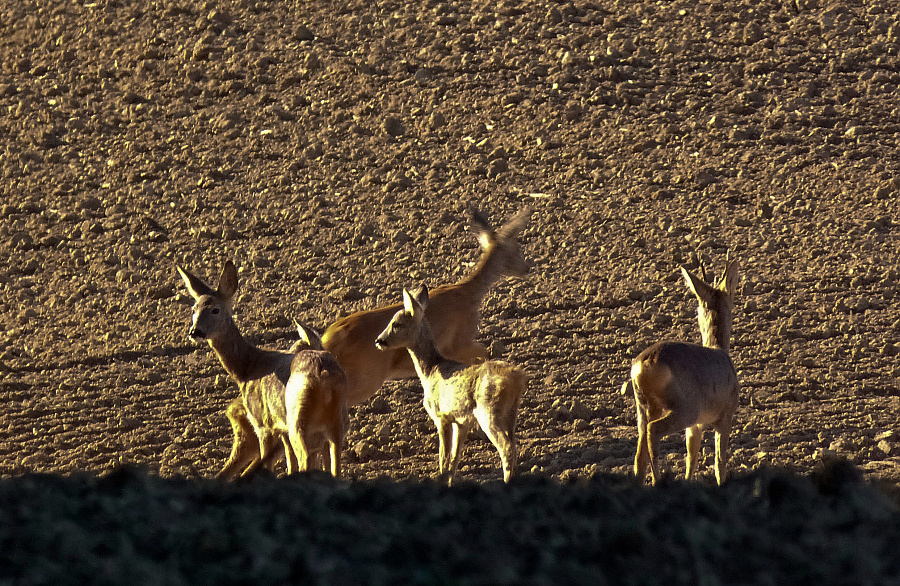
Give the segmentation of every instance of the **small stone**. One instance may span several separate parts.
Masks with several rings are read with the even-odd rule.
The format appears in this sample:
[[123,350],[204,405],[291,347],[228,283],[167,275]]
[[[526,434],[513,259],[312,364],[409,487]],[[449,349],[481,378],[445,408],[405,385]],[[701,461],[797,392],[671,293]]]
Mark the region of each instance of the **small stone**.
[[895,189],[892,183],[887,183],[879,186],[875,189],[874,193],[874,197],[879,200],[890,199],[894,195]]
[[748,45],[753,44],[763,39],[765,35],[761,26],[755,22],[751,22],[744,27],[742,38],[743,42]]
[[433,130],[437,130],[443,128],[447,123],[446,119],[441,112],[435,111],[431,113],[429,120],[429,127]]
[[377,453],[374,447],[366,440],[360,440],[353,446],[352,451],[360,461],[366,461],[373,457]]
[[294,37],[299,41],[311,41],[315,39],[315,34],[307,27],[303,25],[300,25],[295,28],[294,33]]
[[100,209],[103,203],[97,198],[92,196],[89,196],[81,200],[80,200],[76,206],[80,210],[85,210],[96,211]]
[[386,399],[382,397],[376,397],[369,402],[369,409],[374,413],[379,414],[383,414],[390,413],[392,410],[390,403]]
[[897,455],[898,449],[896,445],[886,440],[880,440],[877,445],[878,449],[888,456],[892,456]]
[[236,240],[240,238],[240,233],[234,229],[230,227],[226,227],[222,229],[221,237],[226,240]]
[[574,419],[588,421],[593,418],[593,414],[592,410],[576,399],[568,407],[569,412]]
[[395,116],[386,116],[383,122],[383,129],[386,134],[396,137],[401,136],[406,132],[400,119]]
[[888,430],[877,434],[874,438],[876,442],[885,441],[883,440],[892,441],[896,438],[896,432],[893,430]]
[[429,70],[425,68],[420,68],[416,70],[414,76],[414,80],[418,83],[424,83],[432,79],[433,76]]
[[853,441],[845,438],[838,438],[831,443],[828,450],[839,454],[854,453],[857,451],[857,446]]
[[175,293],[171,286],[164,286],[149,290],[147,294],[150,299],[157,300],[165,299],[169,298],[174,297]]

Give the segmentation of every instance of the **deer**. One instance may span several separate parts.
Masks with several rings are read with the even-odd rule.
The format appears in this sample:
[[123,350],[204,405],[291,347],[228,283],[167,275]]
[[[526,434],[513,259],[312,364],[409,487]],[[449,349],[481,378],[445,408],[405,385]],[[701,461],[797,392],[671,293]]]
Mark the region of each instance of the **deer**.
[[[492,286],[503,277],[524,277],[530,268],[517,240],[530,215],[530,207],[525,207],[505,224],[495,230],[484,215],[475,209],[471,215],[471,223],[482,251],[480,259],[472,271],[459,282],[434,289],[426,314],[438,348],[445,356],[466,364],[487,360],[488,352],[484,345],[475,341],[480,319],[480,305]],[[348,397],[349,405],[357,405],[370,399],[386,380],[415,377],[416,370],[407,352],[401,348],[378,351],[374,342],[403,304],[398,303],[383,307],[360,311],[339,319],[327,328],[322,337],[324,348],[335,356],[348,375],[350,388]]]
[[[261,439],[257,437],[248,415],[243,396],[239,395],[229,405],[226,412],[233,431],[232,453],[225,467],[217,474],[218,478],[233,479],[240,476],[246,476],[261,466],[274,471],[274,464],[280,456],[285,455],[287,462],[287,469],[289,474],[296,470],[298,462],[291,446],[288,434],[280,433],[265,437],[268,443],[264,451],[266,458],[260,458],[260,443]],[[291,347],[287,353],[295,354],[303,350],[323,350],[321,340],[316,331],[303,324],[294,321],[300,338]],[[332,460],[326,448],[326,438],[324,433],[315,433],[307,444],[311,462],[329,471]],[[282,440],[282,450],[278,447],[276,435]],[[344,415],[344,427],[349,429],[349,421]]]
[[649,463],[654,486],[660,481],[659,446],[661,439],[682,429],[686,431],[686,479],[690,480],[696,475],[699,463],[698,457],[703,429],[710,425],[715,431],[715,473],[717,484],[721,485],[726,476],[729,453],[729,437],[739,399],[739,384],[736,371],[729,352],[732,329],[734,300],[739,278],[737,260],[730,260],[720,278],[710,282],[701,262],[702,280],[683,266],[681,271],[688,288],[698,299],[698,319],[703,345],[676,341],[660,341],[643,350],[632,362],[629,380],[623,384],[621,392],[626,395],[629,385],[633,390],[637,410],[638,430],[638,444],[634,462],[634,475],[644,480]]
[[277,442],[281,440],[286,456],[288,474],[309,470],[311,460],[327,442],[329,450],[327,461],[333,476],[339,479],[341,472],[341,449],[349,424],[347,409],[347,377],[334,356],[322,349],[321,339],[315,331],[301,324],[297,324],[301,339],[287,352],[257,348],[243,337],[233,318],[232,302],[239,285],[236,266],[229,260],[225,264],[215,290],[197,276],[178,266],[177,270],[194,301],[189,337],[196,342],[207,341],[228,373],[238,384],[241,393],[226,410],[234,435],[231,455],[217,477],[225,478],[245,477],[264,465],[269,465],[277,454]]
[[439,351],[428,320],[429,295],[427,286],[423,285],[416,292],[403,290],[402,308],[394,314],[387,326],[377,337],[374,344],[380,351],[389,352],[394,349],[405,349],[411,358],[424,390],[424,405],[427,412],[437,426],[439,443],[439,476],[452,485],[467,436],[477,422],[500,454],[504,482],[510,482],[517,460],[517,448],[515,430],[518,408],[527,385],[527,376],[522,370],[504,361],[490,360],[470,365],[444,357]]

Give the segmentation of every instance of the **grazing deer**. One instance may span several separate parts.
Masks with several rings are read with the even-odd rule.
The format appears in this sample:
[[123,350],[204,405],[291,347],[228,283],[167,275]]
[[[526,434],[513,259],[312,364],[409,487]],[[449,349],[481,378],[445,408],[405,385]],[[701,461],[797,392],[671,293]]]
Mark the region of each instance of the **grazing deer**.
[[682,272],[688,287],[699,300],[698,317],[703,345],[669,341],[657,342],[639,354],[632,363],[630,380],[623,384],[622,393],[626,393],[629,383],[633,387],[637,410],[639,439],[634,465],[635,476],[644,479],[649,462],[654,485],[660,480],[659,457],[659,443],[664,436],[686,429],[686,479],[692,478],[697,473],[699,448],[704,427],[711,426],[716,432],[715,474],[719,485],[724,481],[728,457],[729,439],[734,414],[738,404],[739,388],[736,371],[728,353],[732,328],[732,311],[738,279],[738,261],[727,262],[724,273],[710,285],[704,269],[702,280],[683,267]]
[[378,349],[386,351],[397,348],[408,350],[424,389],[424,407],[438,428],[440,474],[451,484],[468,434],[477,422],[500,453],[504,481],[509,481],[517,461],[515,430],[517,410],[527,382],[525,373],[508,363],[500,361],[489,361],[468,365],[443,357],[437,348],[427,317],[426,309],[429,304],[428,289],[424,285],[414,294],[403,290],[403,306],[394,316],[374,342]]
[[[528,266],[517,239],[530,214],[530,209],[526,207],[499,229],[494,230],[483,215],[477,211],[473,212],[472,221],[482,252],[480,261],[470,274],[458,283],[435,288],[426,315],[434,335],[437,348],[446,356],[467,364],[487,359],[486,347],[475,341],[480,317],[480,305],[490,288],[503,276],[520,277],[527,273]],[[415,376],[416,372],[409,355],[402,348],[379,352],[374,343],[376,338],[385,328],[402,305],[398,303],[385,307],[357,312],[337,321],[327,328],[322,338],[325,349],[335,355],[347,374],[350,382],[349,405],[365,402],[374,395],[386,380]]]
[[227,412],[235,436],[231,455],[218,476],[228,478],[247,475],[274,457],[278,440],[283,441],[289,472],[309,470],[310,451],[316,452],[322,444],[322,434],[329,444],[331,473],[339,478],[341,466],[340,450],[348,425],[346,396],[347,388],[346,376],[334,357],[321,349],[321,340],[315,332],[298,324],[301,340],[288,353],[257,348],[244,339],[233,320],[231,304],[238,286],[237,269],[230,260],[223,269],[217,289],[213,289],[196,276],[181,268],[177,269],[195,302],[189,335],[194,341],[207,340],[226,370],[239,385],[241,396],[229,405]]

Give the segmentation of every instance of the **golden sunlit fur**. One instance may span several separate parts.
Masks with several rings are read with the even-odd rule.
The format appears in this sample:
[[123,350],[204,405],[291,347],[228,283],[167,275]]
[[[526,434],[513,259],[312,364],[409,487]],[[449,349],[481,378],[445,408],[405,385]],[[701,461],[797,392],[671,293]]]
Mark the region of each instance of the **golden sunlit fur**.
[[[321,349],[321,341],[314,331],[298,324],[301,339],[288,353],[257,348],[242,337],[231,315],[231,303],[238,286],[237,270],[229,260],[223,270],[218,287],[215,291],[194,275],[179,267],[177,269],[195,302],[189,336],[196,341],[206,340],[214,350],[225,369],[239,385],[240,396],[229,405],[227,413],[234,435],[231,455],[218,476],[225,478],[247,475],[262,465],[270,464],[276,454],[278,441],[283,443],[289,473],[309,469],[311,457],[322,451],[322,459],[336,477],[341,475],[341,447],[349,422],[347,411],[347,377],[334,357]],[[329,447],[327,457],[323,450],[326,441]]]
[[[495,282],[505,276],[523,276],[529,267],[516,240],[531,212],[526,207],[499,229],[494,230],[483,216],[476,212],[473,216],[472,222],[482,249],[482,256],[477,266],[466,278],[456,284],[439,287],[434,290],[426,314],[438,348],[445,356],[467,364],[483,361],[487,356],[486,348],[475,341],[480,319],[480,304]],[[385,307],[358,312],[337,321],[326,330],[322,337],[325,349],[335,355],[351,381],[348,399],[350,406],[364,402],[374,395],[386,380],[415,376],[416,372],[408,354],[403,348],[381,352],[375,348],[375,340],[402,305],[396,304]]]
[[513,473],[517,459],[515,428],[518,408],[527,383],[526,375],[513,365],[500,361],[489,361],[469,366],[443,357],[438,350],[426,319],[429,300],[427,288],[423,287],[415,294],[403,290],[404,305],[394,316],[375,342],[378,348],[386,352],[396,348],[406,349],[413,361],[423,387],[425,409],[438,427],[439,447],[439,473],[451,484],[469,432],[477,423],[498,450],[501,458],[504,480],[508,482]]

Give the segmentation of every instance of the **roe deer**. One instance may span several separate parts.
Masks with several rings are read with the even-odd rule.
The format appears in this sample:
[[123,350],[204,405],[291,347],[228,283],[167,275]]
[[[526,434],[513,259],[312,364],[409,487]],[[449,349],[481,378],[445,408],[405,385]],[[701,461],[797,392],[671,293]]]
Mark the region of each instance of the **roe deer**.
[[[432,329],[437,347],[446,356],[467,364],[486,359],[488,353],[483,345],[475,341],[480,317],[480,304],[493,284],[504,276],[521,277],[527,273],[528,266],[517,239],[531,213],[527,206],[503,226],[494,230],[483,215],[475,210],[472,215],[472,224],[483,252],[478,264],[467,277],[455,284],[439,287],[434,290],[426,315]],[[412,361],[403,349],[378,352],[374,343],[377,336],[383,331],[402,304],[398,303],[385,307],[357,312],[340,319],[327,328],[322,337],[325,349],[335,355],[347,374],[350,382],[349,405],[365,402],[374,395],[386,380],[410,377],[416,374]]]
[[633,388],[637,411],[639,437],[633,472],[640,479],[645,478],[649,462],[654,485],[660,480],[659,447],[661,438],[681,430],[686,430],[686,479],[692,478],[697,472],[699,451],[703,428],[710,425],[716,432],[715,473],[718,485],[724,481],[728,457],[729,439],[734,414],[738,404],[739,388],[736,371],[728,353],[732,328],[732,311],[738,279],[738,261],[727,262],[723,275],[710,285],[704,269],[702,280],[682,266],[682,272],[687,285],[699,300],[698,315],[703,345],[669,341],[658,342],[641,352],[632,363],[630,380],[623,384],[622,393],[626,393],[629,382]]
[[229,405],[227,412],[235,436],[231,456],[217,476],[227,478],[246,475],[273,459],[278,439],[284,443],[289,473],[309,469],[310,448],[317,450],[321,444],[321,433],[329,443],[331,473],[339,478],[341,466],[340,450],[348,425],[346,396],[348,379],[334,357],[321,349],[321,341],[315,332],[297,324],[302,338],[289,353],[258,348],[245,340],[235,324],[231,310],[231,303],[238,286],[237,269],[229,260],[222,271],[217,289],[213,289],[196,276],[181,268],[177,269],[195,302],[189,335],[194,341],[207,340],[226,370],[239,385],[240,396]]
[[428,289],[424,285],[414,294],[403,290],[403,305],[374,343],[379,350],[388,351],[395,348],[407,348],[424,389],[424,407],[438,428],[440,474],[451,484],[468,434],[477,422],[500,453],[504,481],[508,482],[516,465],[517,455],[515,428],[518,407],[527,382],[525,373],[509,363],[498,361],[488,361],[469,366],[443,357],[436,346],[427,318],[426,309],[429,303]]
[[[286,457],[288,474],[298,468],[298,461],[291,447],[288,433],[278,433],[284,448],[279,450],[274,434],[265,438],[269,442],[265,451],[267,455],[265,459],[260,457],[260,442],[263,438],[258,438],[248,416],[243,396],[239,395],[229,404],[226,413],[232,426],[234,436],[232,454],[223,470],[216,475],[230,480],[238,475],[244,476],[260,466],[264,466],[272,470],[277,459],[282,455]],[[312,467],[330,470],[332,459],[326,447],[327,440],[324,433],[320,432],[313,435],[306,441]],[[300,339],[293,344],[287,352],[295,354],[303,350],[323,350],[321,340],[315,331],[295,321]],[[344,414],[344,426],[346,430],[349,426],[349,421]],[[247,470],[249,463],[254,463],[253,467]]]

